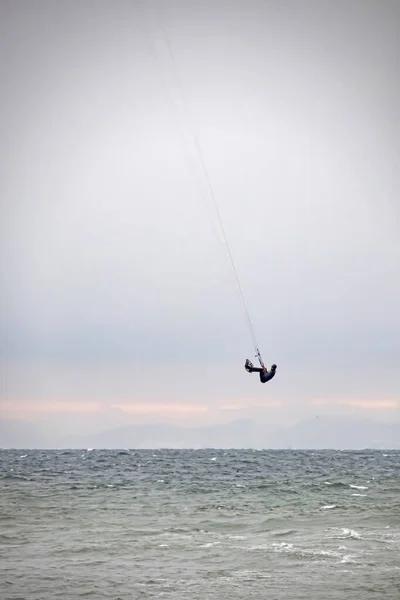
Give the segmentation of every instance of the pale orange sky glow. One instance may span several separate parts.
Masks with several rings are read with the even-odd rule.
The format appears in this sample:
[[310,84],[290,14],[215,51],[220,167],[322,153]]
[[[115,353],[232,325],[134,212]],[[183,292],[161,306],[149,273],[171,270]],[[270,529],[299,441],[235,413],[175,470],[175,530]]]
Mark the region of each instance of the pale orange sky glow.
[[[127,402],[109,403],[90,401],[84,401],[30,402],[17,400],[13,401],[4,401],[0,404],[4,417],[12,419],[21,419],[55,414],[88,415],[116,409],[127,415],[149,416],[152,421],[158,416],[162,418],[166,416],[171,417],[203,415],[217,411],[228,414],[241,412],[249,409],[254,410],[261,409],[277,409],[285,407],[285,402],[281,400],[271,400],[258,403],[250,400],[246,402],[231,404],[219,404],[215,402],[206,404],[139,402]],[[329,408],[342,407],[352,407],[361,409],[377,411],[382,410],[396,410],[400,408],[400,400],[366,400],[346,398],[313,398],[310,402],[312,406]]]
[[244,410],[250,407],[254,409],[260,408],[262,409],[283,407],[284,403],[282,400],[275,400],[271,399],[264,402],[260,403],[255,402],[250,399],[246,402],[231,404],[226,404],[228,405],[222,404],[219,408],[223,411],[233,411]]
[[5,401],[0,404],[1,409],[6,417],[11,418],[28,418],[33,415],[42,415],[62,413],[75,414],[79,415],[84,414],[89,414],[99,412],[102,410],[100,403],[92,402],[80,402],[74,401],[68,402],[64,401],[56,402],[26,402],[15,400],[17,401]]
[[331,399],[317,398],[312,400],[312,404],[316,406],[342,406],[357,407],[365,409],[371,409],[375,410],[386,409],[395,409],[400,408],[400,401],[394,400],[373,400],[351,399],[347,398],[343,399]]
[[205,413],[209,410],[208,406],[193,404],[155,404],[149,403],[145,404],[135,403],[123,404],[112,404],[110,408],[117,408],[128,414],[146,414],[150,415],[159,414],[161,415],[166,413],[191,414]]

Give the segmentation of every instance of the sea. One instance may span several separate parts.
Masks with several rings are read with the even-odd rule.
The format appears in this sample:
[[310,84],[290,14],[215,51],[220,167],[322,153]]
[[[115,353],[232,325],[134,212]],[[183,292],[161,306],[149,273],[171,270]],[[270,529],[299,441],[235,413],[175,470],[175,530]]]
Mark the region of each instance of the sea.
[[123,600],[166,599],[181,600],[350,600],[400,600],[400,451],[190,450],[113,450],[86,449],[82,450],[0,450],[0,600],[77,600],[81,598]]

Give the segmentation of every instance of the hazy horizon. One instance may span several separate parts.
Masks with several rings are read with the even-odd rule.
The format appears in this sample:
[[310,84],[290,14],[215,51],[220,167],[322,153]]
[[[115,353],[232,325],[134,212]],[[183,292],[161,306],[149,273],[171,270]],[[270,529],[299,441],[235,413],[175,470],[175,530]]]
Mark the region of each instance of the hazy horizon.
[[[390,423],[400,423],[400,228],[399,109],[400,3],[394,2],[261,1],[219,3],[177,0],[161,2],[101,1],[37,2],[3,3],[0,8],[0,65],[3,84],[0,102],[1,282],[1,426],[11,437],[14,424],[25,421],[34,435],[79,435],[88,436],[113,427],[159,423],[204,427],[245,419],[287,429],[304,420],[334,417]],[[244,370],[244,359],[255,356],[239,298],[192,136],[196,130],[265,363],[278,365],[276,377],[265,385]],[[188,121],[179,86],[191,113]]]
[[293,425],[280,426],[269,423],[261,419],[256,420],[249,418],[205,425],[186,425],[158,422],[137,424],[124,422],[120,424],[88,432],[86,428],[81,431],[67,427],[60,431],[54,430],[50,420],[37,421],[34,427],[30,421],[0,421],[0,449],[53,449],[57,450],[76,449],[112,449],[117,450],[134,449],[215,449],[294,450],[361,450],[365,449],[378,450],[400,450],[400,422],[393,423],[346,418],[333,416],[327,417],[318,417],[298,422]]

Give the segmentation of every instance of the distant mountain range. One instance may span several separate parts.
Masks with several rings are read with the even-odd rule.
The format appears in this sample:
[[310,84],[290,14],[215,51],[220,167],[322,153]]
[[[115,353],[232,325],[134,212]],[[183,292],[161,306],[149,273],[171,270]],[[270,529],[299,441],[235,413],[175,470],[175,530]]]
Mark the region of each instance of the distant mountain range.
[[97,434],[55,437],[37,425],[22,421],[14,421],[0,420],[0,448],[121,448],[266,448],[277,449],[281,448],[306,449],[379,449],[400,448],[400,423],[381,423],[368,420],[353,420],[345,418],[323,417],[303,421],[291,427],[281,427],[259,424],[250,420],[240,420],[229,423],[189,428],[165,423],[142,425],[129,425],[107,430]]

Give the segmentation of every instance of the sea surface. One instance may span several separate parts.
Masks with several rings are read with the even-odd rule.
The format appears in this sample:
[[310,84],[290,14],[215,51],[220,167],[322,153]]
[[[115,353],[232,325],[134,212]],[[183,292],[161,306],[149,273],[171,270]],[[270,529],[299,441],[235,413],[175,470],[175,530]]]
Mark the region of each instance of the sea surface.
[[0,600],[95,599],[131,600],[153,598],[181,600],[323,600],[334,599],[367,600],[400,600],[400,451],[358,451],[146,450],[89,450],[1,450],[0,458]]

